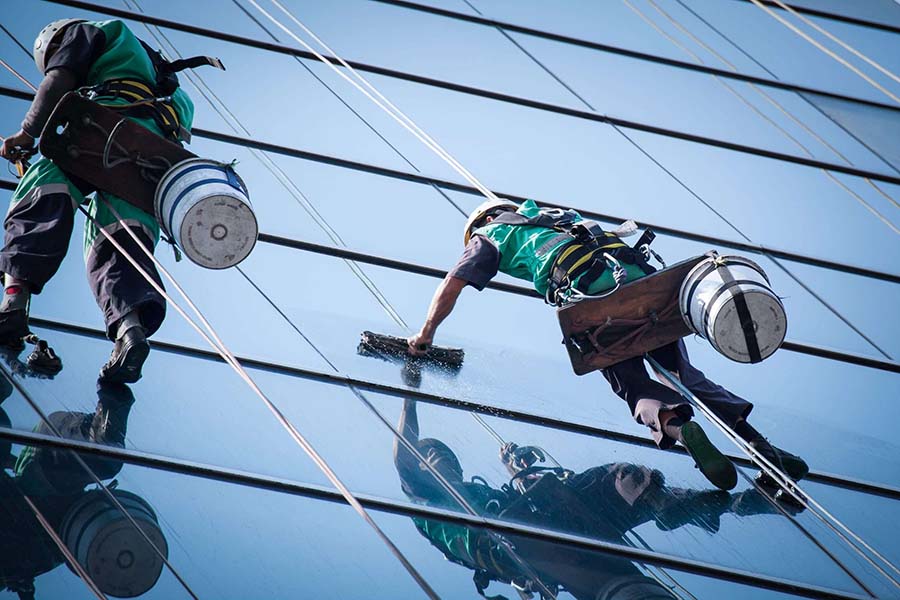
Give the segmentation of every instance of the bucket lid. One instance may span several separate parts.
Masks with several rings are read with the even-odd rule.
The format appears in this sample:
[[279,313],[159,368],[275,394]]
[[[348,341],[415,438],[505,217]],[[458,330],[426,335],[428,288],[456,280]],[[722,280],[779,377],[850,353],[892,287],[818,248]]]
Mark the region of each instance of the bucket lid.
[[248,256],[254,247],[258,237],[258,223],[254,213],[248,204],[233,196],[223,195],[214,195],[203,199],[188,210],[182,221],[178,238],[179,246],[190,259],[201,266],[212,269],[224,269],[238,264]]
[[[85,568],[102,592],[118,597],[129,598],[141,595],[153,587],[160,577],[163,565],[163,561],[153,548],[124,516],[119,515],[118,519],[107,524],[96,531],[87,551]],[[166,539],[157,525],[133,515],[141,528],[163,555],[167,556],[168,550]]]
[[[748,310],[751,319],[746,332],[740,317],[735,297],[731,296],[723,300],[713,319],[709,323],[710,340],[718,351],[730,359],[743,363],[759,362],[770,356],[780,347],[785,338],[787,323],[785,311],[779,299],[766,288],[756,291],[740,292]],[[755,361],[749,346],[755,340],[759,356]],[[748,335],[753,337],[748,343]]]

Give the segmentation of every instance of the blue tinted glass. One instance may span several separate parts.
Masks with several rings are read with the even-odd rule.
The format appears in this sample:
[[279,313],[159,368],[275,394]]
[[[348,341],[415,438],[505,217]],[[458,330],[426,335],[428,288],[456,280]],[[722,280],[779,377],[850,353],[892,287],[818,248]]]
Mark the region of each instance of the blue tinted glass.
[[[795,0],[792,4],[796,7],[803,7],[871,21],[888,25],[900,26],[900,11],[895,3],[889,0],[876,0],[864,3],[856,3],[849,5],[838,0]],[[827,24],[827,20],[822,22]]]

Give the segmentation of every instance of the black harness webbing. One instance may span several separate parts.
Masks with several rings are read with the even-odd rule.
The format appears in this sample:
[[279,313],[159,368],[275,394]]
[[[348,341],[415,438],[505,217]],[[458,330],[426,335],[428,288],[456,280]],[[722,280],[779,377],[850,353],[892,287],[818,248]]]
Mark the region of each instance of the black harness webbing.
[[537,216],[527,217],[517,212],[507,211],[495,216],[491,224],[496,223],[515,226],[536,226],[561,231],[560,236],[553,238],[539,248],[536,253],[540,257],[556,247],[568,237],[569,241],[558,253],[551,267],[545,299],[547,303],[559,306],[563,303],[562,293],[573,287],[582,293],[586,293],[591,284],[601,277],[608,267],[603,254],[607,252],[626,263],[638,265],[645,273],[654,272],[641,253],[631,248],[615,235],[602,229],[595,221],[582,219],[574,210],[544,209]]
[[127,99],[130,104],[122,107],[111,107],[133,118],[152,118],[167,137],[177,142],[189,143],[191,138],[190,132],[182,125],[170,98],[180,86],[176,73],[185,69],[203,66],[211,66],[225,70],[223,63],[217,58],[205,56],[195,56],[170,62],[164,58],[160,52],[154,50],[143,41],[139,40],[151,61],[156,74],[156,80],[152,83],[127,78],[113,79],[83,90],[90,93],[89,98],[101,100],[106,97]]
[[159,96],[151,87],[141,81],[126,79],[118,79],[108,81],[91,89],[91,96],[101,102],[105,98],[121,98],[129,101],[130,105],[120,108],[108,106],[131,117],[138,118],[152,118],[168,137],[176,141],[190,142],[190,134],[181,124],[177,113],[168,96],[164,97]]

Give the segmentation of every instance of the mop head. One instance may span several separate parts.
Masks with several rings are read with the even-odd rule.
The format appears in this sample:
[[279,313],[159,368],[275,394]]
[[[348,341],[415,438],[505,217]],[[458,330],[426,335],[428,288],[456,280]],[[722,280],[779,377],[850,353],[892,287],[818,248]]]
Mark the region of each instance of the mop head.
[[405,338],[379,334],[364,330],[361,335],[361,340],[357,350],[359,354],[365,356],[374,356],[382,358],[388,358],[392,357],[435,364],[448,369],[457,370],[461,368],[464,358],[464,353],[462,349],[431,346],[423,356],[413,356],[408,351],[408,344]]

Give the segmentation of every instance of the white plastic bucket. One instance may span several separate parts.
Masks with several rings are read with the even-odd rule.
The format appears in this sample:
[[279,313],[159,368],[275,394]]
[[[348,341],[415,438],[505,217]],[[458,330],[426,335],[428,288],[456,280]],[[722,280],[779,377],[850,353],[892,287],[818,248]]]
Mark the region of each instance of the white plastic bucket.
[[[163,566],[163,560],[141,534],[101,491],[95,490],[87,493],[70,508],[64,518],[60,528],[61,537],[72,554],[105,594],[122,598],[138,597],[151,589],[159,579]],[[168,548],[166,540],[158,525],[157,517],[147,502],[138,496],[127,491],[115,489],[110,491],[163,555],[168,559]]]
[[255,245],[258,233],[258,224],[250,203],[246,186],[230,165],[200,158],[191,158],[176,164],[161,179],[156,189],[155,200],[156,215],[159,223],[189,259],[201,266],[212,269],[223,269],[236,265],[249,255]]
[[748,259],[736,256],[711,256],[698,264],[690,271],[681,286],[679,301],[681,312],[689,328],[708,341],[718,352],[735,361],[745,363],[756,363],[768,357],[778,349],[785,338],[787,323],[784,307],[777,295],[770,288],[768,279],[760,266]]

